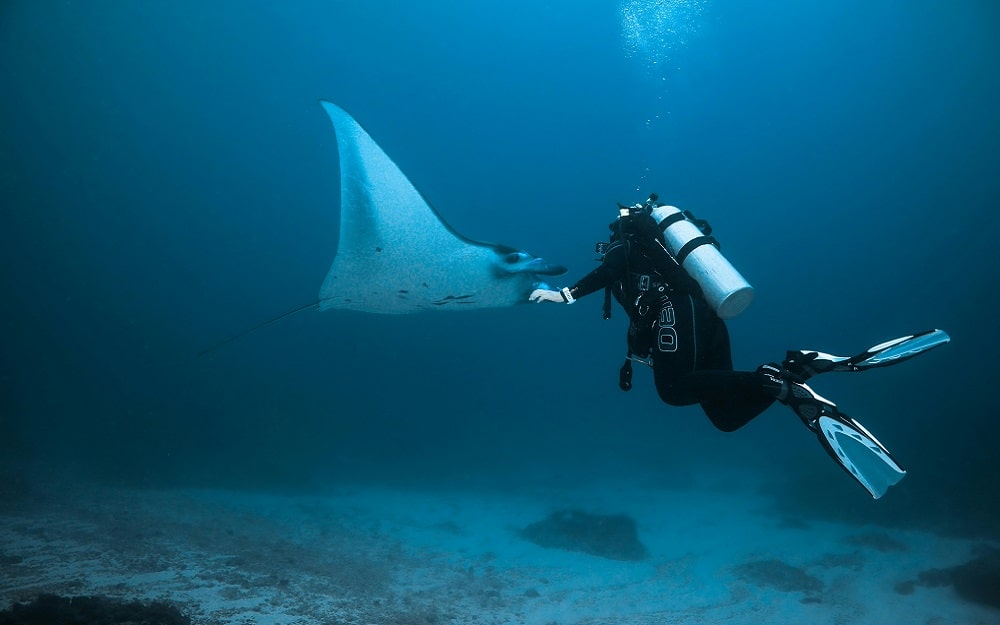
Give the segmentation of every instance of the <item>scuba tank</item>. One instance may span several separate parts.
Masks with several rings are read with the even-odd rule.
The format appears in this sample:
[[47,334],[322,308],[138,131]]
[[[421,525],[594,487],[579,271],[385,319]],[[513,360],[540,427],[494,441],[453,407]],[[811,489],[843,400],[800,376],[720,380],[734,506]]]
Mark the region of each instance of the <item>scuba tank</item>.
[[[691,213],[672,206],[654,204],[650,213],[663,233],[667,249],[688,274],[701,286],[705,299],[721,319],[728,319],[738,316],[750,305],[754,296],[753,288],[719,251],[717,241],[711,235],[711,228],[705,221],[695,219]],[[651,196],[653,203],[656,196]]]

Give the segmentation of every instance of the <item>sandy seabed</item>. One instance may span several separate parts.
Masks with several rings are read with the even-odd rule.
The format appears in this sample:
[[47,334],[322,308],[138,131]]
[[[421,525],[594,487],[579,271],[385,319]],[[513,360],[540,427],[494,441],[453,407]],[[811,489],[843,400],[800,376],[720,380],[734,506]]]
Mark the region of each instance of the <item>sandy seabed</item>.
[[[64,596],[103,595],[127,600],[166,601],[176,605],[196,623],[283,624],[584,624],[749,624],[994,625],[1000,623],[999,609],[965,600],[952,585],[927,572],[960,565],[996,545],[920,532],[798,520],[778,515],[766,499],[749,491],[661,490],[624,485],[596,485],[588,488],[509,491],[406,489],[357,487],[304,496],[217,490],[123,490],[89,486],[0,502],[0,611],[46,592]],[[541,547],[523,538],[519,530],[560,509],[577,509],[599,514],[626,514],[633,518],[649,556],[639,561],[619,561],[582,552]]]

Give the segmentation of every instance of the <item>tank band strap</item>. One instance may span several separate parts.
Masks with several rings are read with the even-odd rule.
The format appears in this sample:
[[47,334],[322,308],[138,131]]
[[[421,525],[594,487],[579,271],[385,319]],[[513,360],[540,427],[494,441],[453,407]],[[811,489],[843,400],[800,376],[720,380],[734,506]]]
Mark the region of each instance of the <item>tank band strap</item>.
[[686,219],[685,213],[681,212],[676,212],[667,217],[660,221],[658,225],[661,232],[663,232],[673,224]]
[[676,257],[678,264],[683,264],[687,256],[695,249],[703,245],[710,244],[718,248],[720,247],[718,241],[712,236],[707,235],[693,238],[683,245],[676,255]]

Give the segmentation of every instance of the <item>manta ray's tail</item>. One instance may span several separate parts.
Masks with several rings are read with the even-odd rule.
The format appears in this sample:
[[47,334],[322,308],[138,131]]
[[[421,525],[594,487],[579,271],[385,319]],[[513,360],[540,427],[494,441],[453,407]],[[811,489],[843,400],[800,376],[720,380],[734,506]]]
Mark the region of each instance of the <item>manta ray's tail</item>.
[[257,330],[298,313],[314,308],[318,308],[319,300],[283,313],[226,338],[219,342],[200,351],[197,356],[202,357],[215,351],[226,345],[239,339]]

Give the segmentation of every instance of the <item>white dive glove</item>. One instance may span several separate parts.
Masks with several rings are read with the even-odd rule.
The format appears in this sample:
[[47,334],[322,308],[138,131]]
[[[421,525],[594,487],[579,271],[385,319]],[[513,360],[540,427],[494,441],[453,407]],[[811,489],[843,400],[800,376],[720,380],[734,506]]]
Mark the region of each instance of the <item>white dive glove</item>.
[[571,304],[576,301],[570,292],[569,287],[565,287],[559,291],[547,289],[535,289],[529,296],[529,301],[536,303],[540,303],[546,301]]

